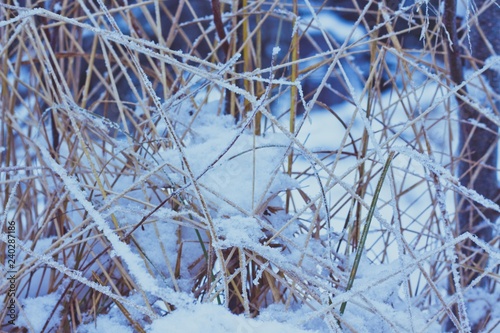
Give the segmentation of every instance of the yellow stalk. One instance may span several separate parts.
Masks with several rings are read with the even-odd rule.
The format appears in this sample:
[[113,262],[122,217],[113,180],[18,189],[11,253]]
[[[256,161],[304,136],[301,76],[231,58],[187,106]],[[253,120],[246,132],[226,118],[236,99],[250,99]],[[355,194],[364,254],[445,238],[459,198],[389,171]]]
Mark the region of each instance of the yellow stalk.
[[[291,71],[292,69],[291,77],[291,81],[294,82],[296,81],[298,74],[298,63],[297,63],[299,56],[299,45],[298,32],[297,30],[292,39],[292,60]],[[290,133],[294,134],[295,130],[296,111],[297,101],[297,87],[292,84],[290,91],[290,108],[289,125],[289,129]],[[288,157],[288,162],[287,171],[288,175],[292,175],[293,153],[293,148]],[[292,23],[295,26],[298,13],[298,7],[297,0],[293,0],[293,8],[294,18]],[[289,209],[291,194],[289,190],[287,190],[286,201],[286,211],[288,214]]]

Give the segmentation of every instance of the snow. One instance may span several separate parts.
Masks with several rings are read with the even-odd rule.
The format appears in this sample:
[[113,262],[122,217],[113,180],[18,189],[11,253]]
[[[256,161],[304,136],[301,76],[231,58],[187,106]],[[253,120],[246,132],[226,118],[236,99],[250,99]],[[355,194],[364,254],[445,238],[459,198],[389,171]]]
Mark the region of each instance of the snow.
[[[198,181],[202,187],[202,193],[215,213],[214,217],[229,216],[239,214],[243,211],[250,212],[257,209],[272,196],[297,185],[288,177],[281,174],[276,174],[284,158],[288,142],[284,136],[272,133],[264,138],[256,138],[256,142],[250,133],[241,134],[241,130],[232,126],[230,118],[218,116],[215,112],[207,112],[198,116],[191,126],[195,128],[187,138],[192,144],[185,148],[185,156],[190,163],[190,167],[195,175],[203,175]],[[178,153],[172,150],[160,152],[159,158],[165,161],[170,161],[172,171],[182,169],[182,160],[178,158]],[[190,115],[184,110],[176,117],[181,122]],[[180,180],[177,172],[168,175],[173,181]],[[254,169],[259,170],[258,179],[254,178]],[[220,155],[225,152],[224,156],[220,159]]]
[[91,333],[112,332],[129,333],[133,333],[134,331],[129,323],[115,306],[107,315],[98,316],[95,321],[94,318],[89,318],[89,323],[80,325],[78,328],[78,333]]
[[486,59],[485,64],[486,67],[492,67],[490,68],[498,73],[500,73],[500,56],[491,56]]
[[182,333],[186,332],[195,333],[214,333],[227,332],[246,333],[255,332],[266,333],[285,332],[294,333],[319,332],[315,330],[307,330],[296,327],[286,323],[281,323],[275,320],[263,320],[246,318],[243,316],[239,316],[232,314],[222,307],[212,304],[201,304],[188,308],[182,309],[155,321],[146,330],[151,333],[158,333],[163,332],[167,329],[169,333]]
[[[491,293],[486,290],[479,288],[469,290],[466,294],[468,314],[470,319],[473,323],[477,322],[483,319],[485,313],[490,313],[491,317],[492,318],[500,318],[500,308],[498,305],[500,301],[500,293]],[[496,322],[493,319],[484,330],[483,332],[493,332],[498,328],[499,320],[497,319]]]
[[[30,328],[34,332],[42,332],[42,330],[45,326],[45,331],[49,331],[55,327],[61,320],[60,313],[62,309],[62,305],[60,302],[57,306],[60,296],[58,293],[53,293],[33,298],[27,298],[22,301],[23,308],[16,324]],[[48,324],[46,325],[47,320]]]
[[55,3],[54,7],[54,11],[56,12],[60,12],[62,8],[61,4],[62,3],[58,2],[56,3]]
[[302,28],[305,28],[308,23],[312,20],[313,33],[318,34],[324,29],[330,34],[337,40],[340,41],[357,42],[363,38],[366,37],[366,33],[364,29],[358,26],[356,29],[353,29],[352,23],[345,20],[336,15],[333,15],[326,13],[321,12],[319,15],[311,17],[306,16],[302,18],[301,17],[299,22],[303,24]]

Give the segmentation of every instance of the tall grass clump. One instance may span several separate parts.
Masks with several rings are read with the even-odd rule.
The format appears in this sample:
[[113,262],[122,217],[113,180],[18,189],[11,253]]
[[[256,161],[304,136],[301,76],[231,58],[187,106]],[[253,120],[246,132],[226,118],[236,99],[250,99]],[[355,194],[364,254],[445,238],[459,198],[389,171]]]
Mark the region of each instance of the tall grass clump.
[[[447,54],[451,43],[439,10],[439,1],[415,1],[407,5],[392,1],[144,1],[62,1],[0,3],[0,98],[1,275],[0,292],[6,296],[1,316],[3,330],[14,332],[84,332],[106,315],[120,316],[133,331],[147,332],[153,324],[194,303],[214,303],[247,317],[268,316],[285,321],[276,313],[297,311],[294,325],[334,331],[367,332],[371,331],[422,332],[439,330],[441,324],[460,331],[495,331],[499,251],[496,238],[485,240],[457,227],[456,198],[469,201],[480,212],[482,206],[500,212],[498,204],[461,183],[456,171],[462,157],[457,151],[458,128],[463,121],[481,128],[481,121],[460,117],[460,100],[464,100],[497,123],[496,110],[488,110],[488,101],[497,98],[495,91],[483,88],[482,63],[460,82],[450,79]],[[458,43],[465,45],[476,11],[465,18]],[[9,291],[15,288],[16,323],[9,323]],[[15,269],[9,269],[9,239],[15,239]],[[479,254],[488,264],[476,265],[469,259]],[[29,313],[34,307],[47,315],[34,317]],[[480,303],[484,310],[482,316],[472,309]],[[16,271],[13,287],[8,270]],[[464,93],[459,84],[475,87]]]

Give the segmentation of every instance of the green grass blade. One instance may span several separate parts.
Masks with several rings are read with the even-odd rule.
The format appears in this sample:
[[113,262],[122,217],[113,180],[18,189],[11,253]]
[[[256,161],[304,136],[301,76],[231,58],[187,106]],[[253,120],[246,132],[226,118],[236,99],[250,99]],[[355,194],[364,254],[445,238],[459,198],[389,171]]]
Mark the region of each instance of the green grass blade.
[[[365,245],[370,226],[375,210],[376,204],[378,200],[379,195],[381,191],[384,180],[389,169],[390,164],[394,156],[394,152],[390,152],[387,160],[376,188],[372,202],[367,216],[367,220],[364,227],[361,237],[359,246],[357,250],[353,266],[348,282],[347,286],[346,291],[348,291],[352,288],[357,271],[361,258],[362,253]],[[341,304],[340,312],[341,316],[344,312],[347,304],[347,300]]]

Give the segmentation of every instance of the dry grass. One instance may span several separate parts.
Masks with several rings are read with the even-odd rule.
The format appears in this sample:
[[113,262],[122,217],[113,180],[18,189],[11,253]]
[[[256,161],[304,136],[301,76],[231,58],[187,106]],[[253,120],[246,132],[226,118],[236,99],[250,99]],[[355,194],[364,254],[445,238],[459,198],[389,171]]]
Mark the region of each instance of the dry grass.
[[[139,0],[125,6],[122,2],[62,1],[60,8],[37,9],[43,1],[28,8],[0,4],[1,148],[2,225],[15,220],[17,243],[16,301],[20,310],[24,298],[56,293],[59,302],[50,310],[62,314],[55,328],[46,322],[42,331],[70,332],[116,306],[139,333],[149,322],[189,301],[189,292],[202,302],[224,303],[233,312],[254,316],[272,303],[308,306],[334,330],[357,330],[339,311],[342,302],[371,313],[397,331],[401,324],[384,313],[364,292],[392,278],[399,279],[394,288],[409,311],[427,311],[429,326],[450,317],[458,326],[465,318],[456,318],[450,309],[453,302],[464,302],[464,289],[450,300],[444,286],[464,258],[455,261],[453,249],[462,245],[469,235],[453,236],[453,191],[461,191],[454,179],[454,134],[457,118],[454,91],[446,78],[439,18],[427,17],[424,10],[409,9],[396,15],[391,8],[382,7],[382,12],[373,12],[374,6],[345,9],[323,5],[313,7],[316,12],[358,16],[355,25],[365,30],[339,42],[329,28],[304,17],[291,39],[298,12],[308,12],[305,1],[242,2],[240,7],[220,3],[226,36],[218,33],[219,20],[195,1],[161,2]],[[244,137],[264,137],[282,132],[290,142],[279,150],[281,165],[269,179],[270,183],[279,174],[289,174],[300,186],[260,197],[250,210],[232,201],[224,186],[209,188],[202,175],[228,159],[227,152]],[[214,105],[215,95],[218,112],[232,115],[240,127],[234,139],[229,138],[206,170],[198,170],[187,150],[192,141],[203,140],[193,125]],[[376,193],[376,185],[390,151],[398,153],[390,167],[363,253],[375,265],[397,263],[396,268],[357,288],[354,280],[353,293],[344,293],[366,219]],[[256,244],[234,245],[220,233],[220,221],[234,217],[217,215],[219,199],[258,225],[264,235]],[[323,120],[342,136],[334,135],[328,147],[313,149],[298,138],[313,107],[329,111]],[[308,92],[297,81],[319,76],[324,81]],[[421,48],[413,48],[402,41],[422,32]],[[254,179],[260,179],[256,150],[271,148],[253,145]],[[497,266],[482,273],[491,277],[491,291],[499,277]],[[332,108],[322,101],[327,94],[344,103]],[[226,182],[240,182],[241,171],[227,172]],[[2,263],[6,262],[7,236],[0,243]],[[0,316],[6,330],[10,329],[6,307]],[[165,158],[167,151],[178,153],[179,164]],[[270,48],[278,43],[282,50],[272,60]],[[265,32],[276,29],[280,35],[271,39]],[[2,279],[1,293],[10,287]],[[363,59],[369,59],[369,68],[362,68]],[[492,258],[499,254],[486,246]],[[18,330],[34,331],[28,324]],[[307,117],[296,116],[300,109]]]

